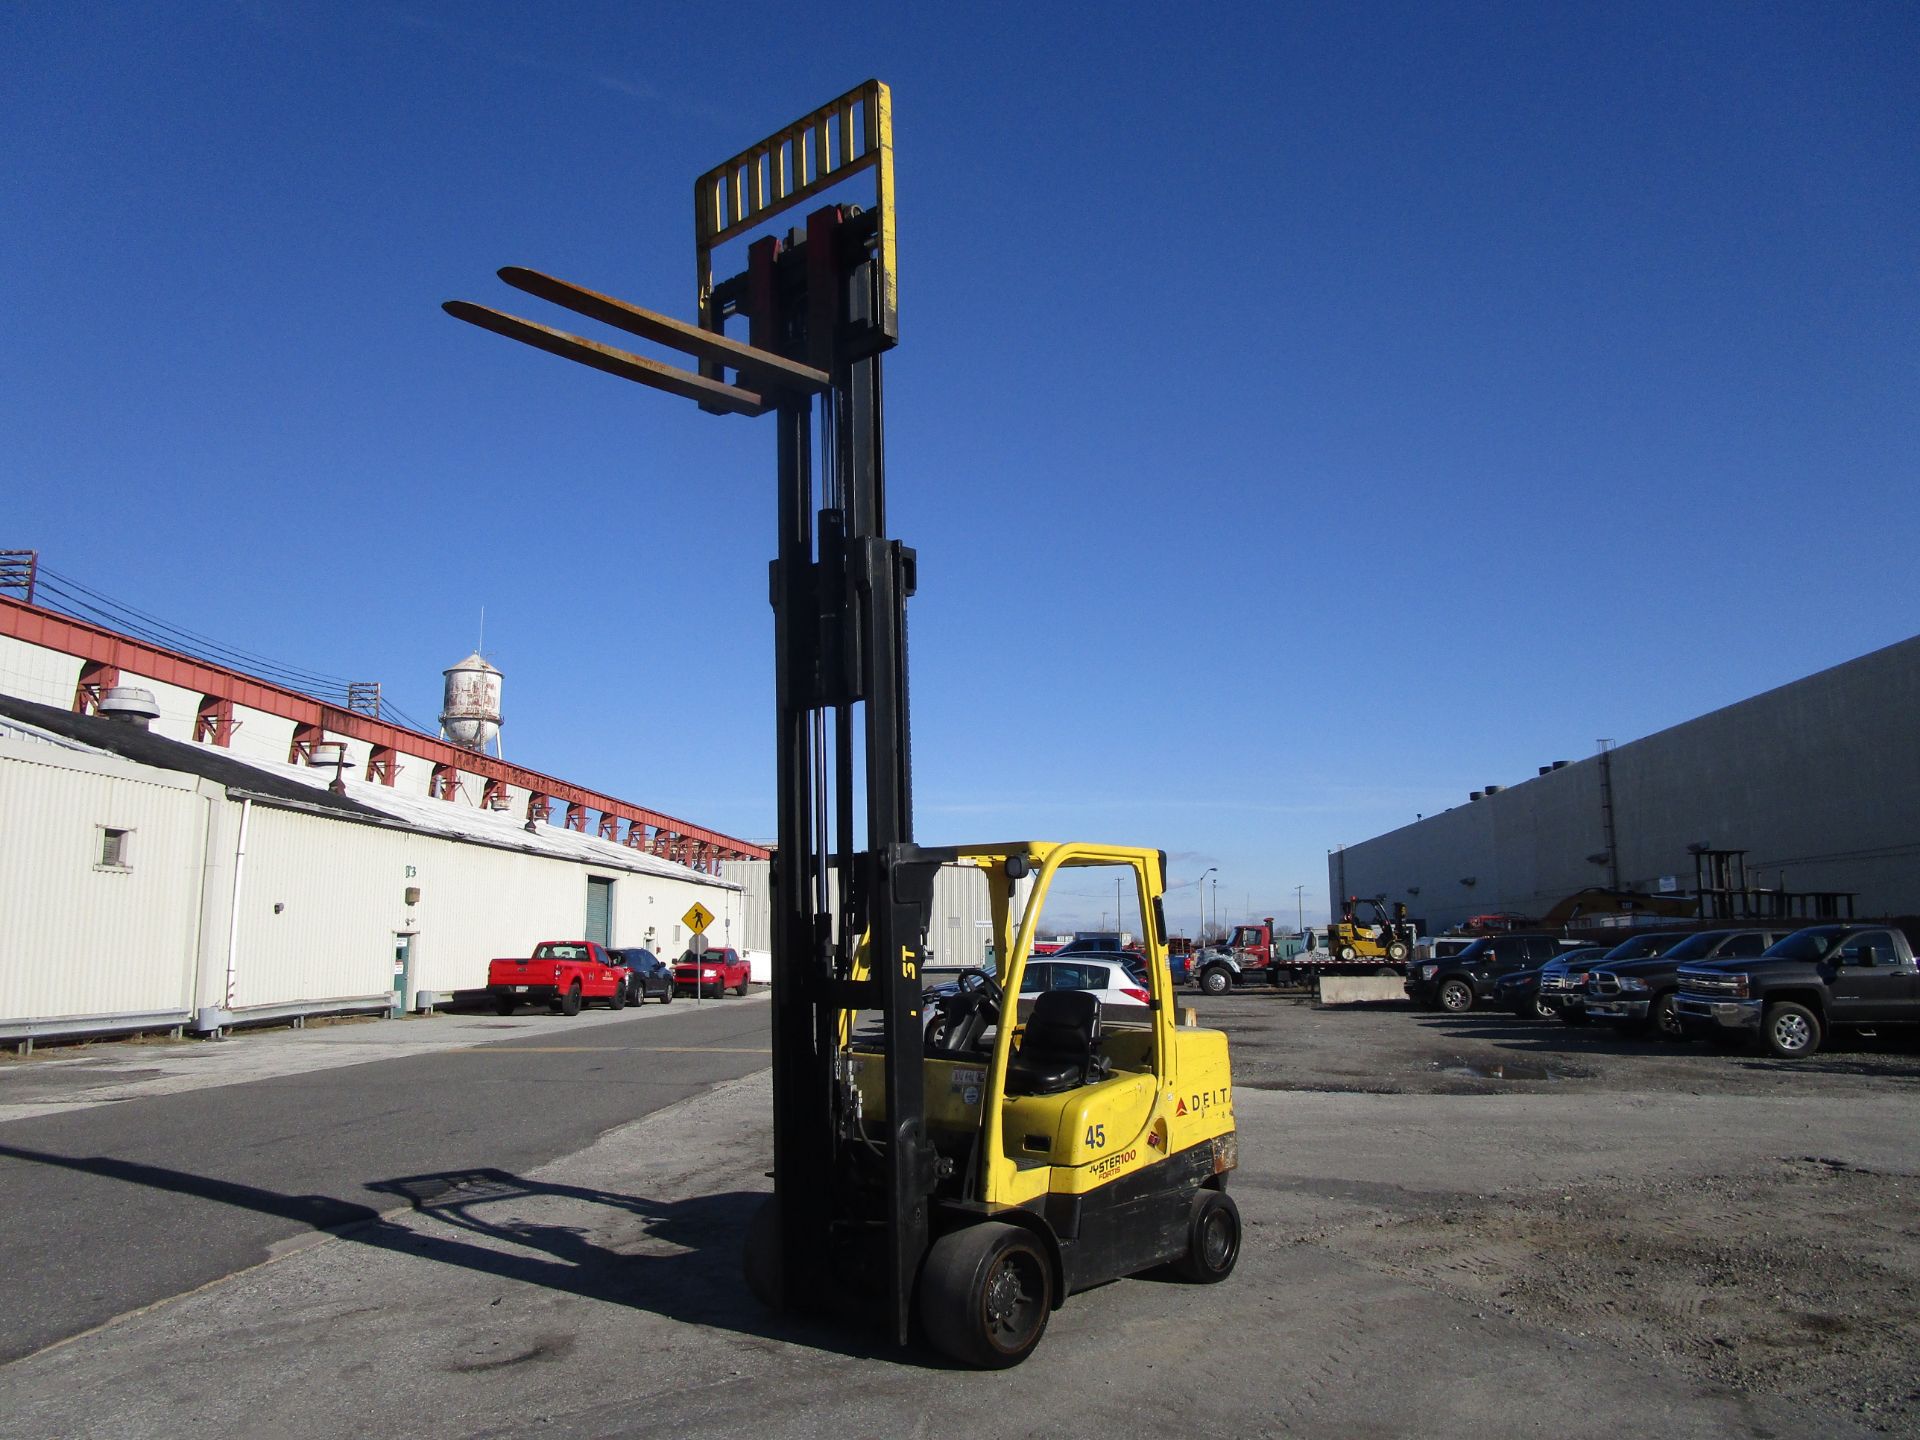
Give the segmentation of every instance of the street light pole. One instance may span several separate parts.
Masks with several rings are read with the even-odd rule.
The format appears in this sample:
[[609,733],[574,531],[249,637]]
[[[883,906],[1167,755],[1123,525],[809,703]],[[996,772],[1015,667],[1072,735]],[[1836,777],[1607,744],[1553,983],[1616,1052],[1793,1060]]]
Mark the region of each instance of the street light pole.
[[1303,897],[1304,885],[1296,886],[1297,918],[1296,934],[1304,934],[1303,903]]
[[1198,939],[1201,948],[1206,948],[1205,933],[1207,926],[1207,913],[1205,883],[1208,875],[1215,873],[1218,867],[1208,867],[1199,878],[1198,885],[1200,908],[1200,923]]

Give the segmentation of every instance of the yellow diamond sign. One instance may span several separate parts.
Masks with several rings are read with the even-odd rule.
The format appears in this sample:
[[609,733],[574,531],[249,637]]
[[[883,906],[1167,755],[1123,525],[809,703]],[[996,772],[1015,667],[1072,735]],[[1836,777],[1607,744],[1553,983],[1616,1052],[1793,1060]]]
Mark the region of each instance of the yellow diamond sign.
[[706,931],[713,921],[714,917],[704,906],[697,902],[683,915],[683,921],[694,934]]

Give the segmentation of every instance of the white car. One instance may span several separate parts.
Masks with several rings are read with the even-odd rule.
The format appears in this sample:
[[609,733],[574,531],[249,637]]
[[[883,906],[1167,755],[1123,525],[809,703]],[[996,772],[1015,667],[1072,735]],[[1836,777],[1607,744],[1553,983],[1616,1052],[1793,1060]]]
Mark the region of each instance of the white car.
[[1151,1001],[1146,979],[1131,972],[1122,956],[1115,955],[1110,959],[1088,954],[1056,958],[1035,958],[1028,961],[1023,974],[1020,997],[1029,1003],[1033,997],[1046,990],[1082,990],[1094,992],[1101,999],[1103,1011],[1120,1011],[1145,1008]]

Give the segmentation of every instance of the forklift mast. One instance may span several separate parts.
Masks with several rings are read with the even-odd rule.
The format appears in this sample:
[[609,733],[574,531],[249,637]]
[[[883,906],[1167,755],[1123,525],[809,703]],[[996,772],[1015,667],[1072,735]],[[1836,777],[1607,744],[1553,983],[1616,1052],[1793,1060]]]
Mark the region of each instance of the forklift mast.
[[[914,846],[905,607],[917,584],[915,553],[887,534],[881,357],[897,343],[890,92],[872,80],[710,170],[695,183],[699,324],[694,326],[536,272],[510,267],[500,275],[523,291],[699,359],[692,371],[466,302],[448,302],[449,314],[535,347],[697,402],[710,413],[774,414],[777,434],[777,547],[771,569],[777,720],[778,841],[772,867],[774,1186],[780,1225],[781,1291],[790,1303],[815,1302],[849,1285],[884,1298],[895,1339],[906,1342],[915,1273],[928,1244],[935,1157],[926,1132],[921,1023],[921,972],[938,855]],[[843,1014],[879,1014],[887,1131],[876,1143],[848,1111],[855,1091],[836,1071]],[[744,272],[715,281],[715,251],[863,172],[873,175],[873,207],[826,202],[785,234],[760,233],[747,244]],[[872,1255],[881,1236],[874,1274],[845,1257]],[[728,320],[745,321],[746,342],[725,334]]]

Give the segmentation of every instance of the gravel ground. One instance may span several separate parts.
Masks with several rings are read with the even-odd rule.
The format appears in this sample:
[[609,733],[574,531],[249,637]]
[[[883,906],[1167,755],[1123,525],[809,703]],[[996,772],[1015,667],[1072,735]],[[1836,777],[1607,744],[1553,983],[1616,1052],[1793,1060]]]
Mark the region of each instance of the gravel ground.
[[1618,1094],[1623,1104],[1665,1122],[1711,1100],[1716,1127],[1746,1099],[1787,1104],[1806,1137],[1806,1153],[1774,1155],[1725,1167],[1686,1165],[1665,1125],[1651,1125],[1640,1153],[1606,1157],[1587,1178],[1515,1192],[1471,1196],[1411,1187],[1379,1191],[1362,1213],[1299,1228],[1294,1240],[1327,1247],[1379,1271],[1473,1301],[1489,1310],[1620,1347],[1622,1383],[1633,1383],[1633,1356],[1742,1393],[1787,1396],[1889,1433],[1920,1433],[1920,1139],[1908,1128],[1908,1154],[1887,1166],[1863,1166],[1822,1154],[1821,1134],[1871,1100],[1920,1100],[1920,1036],[1857,1037],[1809,1061],[1791,1062],[1617,1035],[1606,1027],[1532,1023],[1497,1014],[1437,1015],[1402,1006],[1315,1007],[1309,1000],[1254,992],[1198,1001],[1202,1023],[1230,1029],[1238,1084],[1263,1089],[1458,1096]]

